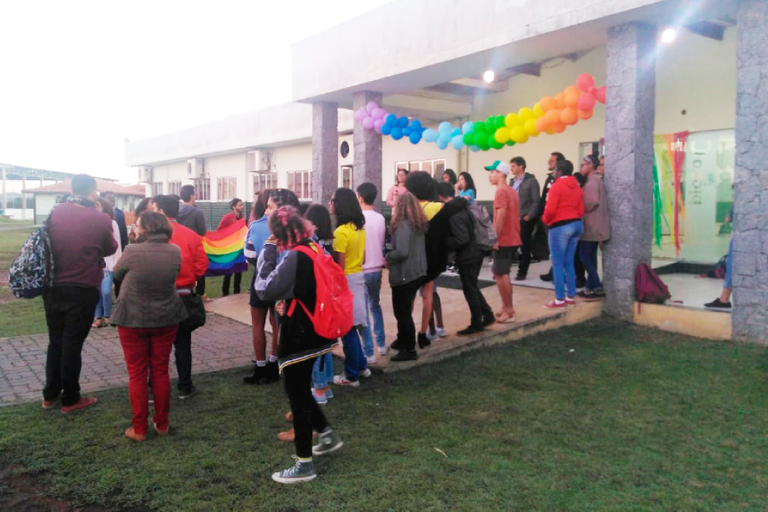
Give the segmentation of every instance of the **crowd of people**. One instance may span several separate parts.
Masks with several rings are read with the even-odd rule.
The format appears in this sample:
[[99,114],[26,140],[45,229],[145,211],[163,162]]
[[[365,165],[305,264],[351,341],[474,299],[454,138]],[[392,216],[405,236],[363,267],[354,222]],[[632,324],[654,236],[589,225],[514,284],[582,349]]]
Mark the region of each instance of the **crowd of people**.
[[[328,205],[301,205],[295,194],[286,188],[261,191],[254,199],[243,253],[255,269],[249,289],[255,362],[252,374],[243,378],[246,384],[269,385],[283,378],[291,409],[287,416],[294,426],[277,437],[296,444],[297,464],[272,476],[276,482],[291,483],[316,478],[312,457],[335,451],[344,445],[319,407],[333,397],[331,384],[355,388],[372,373],[369,367],[392,348],[394,363],[417,360],[421,351],[446,334],[436,280],[449,265],[456,269],[469,311],[469,325],[456,334],[473,336],[493,324],[516,321],[510,272],[518,260],[517,280],[525,279],[530,266],[532,233],[546,224],[556,297],[543,307],[560,308],[575,305],[577,284],[576,259],[578,254],[587,274],[583,299],[594,300],[603,296],[597,269],[597,247],[610,237],[604,186],[600,178],[602,162],[595,156],[585,157],[579,174],[560,153],[552,153],[549,176],[542,191],[521,157],[487,166],[489,183],[495,187],[492,220],[479,203],[472,175],[446,170],[438,184],[428,172],[397,171],[397,183],[386,196],[392,212],[390,223],[373,208],[380,194],[373,182],[335,190]],[[62,414],[93,406],[97,398],[80,396],[81,348],[91,328],[117,325],[129,375],[129,395],[134,419],[124,436],[139,442],[147,440],[149,404],[154,403],[153,428],[160,437],[168,434],[171,397],[169,361],[173,349],[178,373],[178,399],[185,400],[198,393],[192,382],[192,335],[204,320],[205,274],[208,264],[201,237],[206,231],[205,217],[195,206],[195,188],[187,184],[178,196],[162,195],[141,200],[132,226],[125,226],[125,217],[114,208],[114,196],[98,197],[95,179],[81,174],[72,180],[72,195],[54,209],[47,224],[55,266],[54,284],[43,295],[49,336],[43,407],[50,410],[60,401]],[[340,337],[345,356],[343,372],[334,376],[331,350],[338,340],[318,335],[312,318],[318,290],[314,266],[320,254],[333,258],[352,292],[352,328]],[[397,327],[397,337],[387,345],[380,295],[386,268]],[[494,313],[477,284],[487,256],[492,256],[492,272],[502,303]],[[244,219],[244,201],[234,198],[219,228]],[[412,314],[417,295],[421,295],[422,313],[417,326]],[[240,293],[241,274],[235,274],[233,293]],[[111,312],[113,281],[118,302]],[[268,320],[272,328],[268,344],[265,328]],[[222,293],[228,294],[230,282],[226,278]],[[313,432],[319,443],[312,447]]]

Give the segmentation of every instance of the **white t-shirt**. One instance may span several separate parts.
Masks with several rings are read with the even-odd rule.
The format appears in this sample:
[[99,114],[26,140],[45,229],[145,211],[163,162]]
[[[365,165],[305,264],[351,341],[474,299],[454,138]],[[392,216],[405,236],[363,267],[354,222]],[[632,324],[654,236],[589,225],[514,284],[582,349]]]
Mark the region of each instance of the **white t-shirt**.
[[112,230],[113,238],[117,244],[117,250],[113,255],[104,257],[105,265],[105,269],[111,272],[114,268],[117,262],[120,258],[122,253],[120,237],[118,223],[114,220],[112,220]]
[[365,221],[366,239],[365,254],[363,266],[363,272],[381,271],[385,264],[383,251],[385,242],[386,225],[384,217],[379,213],[373,210],[363,210]]

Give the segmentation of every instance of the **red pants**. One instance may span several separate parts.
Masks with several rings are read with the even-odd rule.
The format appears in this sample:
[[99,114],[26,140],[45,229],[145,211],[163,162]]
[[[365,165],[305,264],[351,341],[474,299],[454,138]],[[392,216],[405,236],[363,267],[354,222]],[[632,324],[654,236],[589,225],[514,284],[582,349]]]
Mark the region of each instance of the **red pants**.
[[146,434],[148,423],[148,393],[147,376],[150,371],[153,390],[155,415],[153,419],[158,429],[164,430],[168,428],[168,418],[170,406],[170,393],[169,361],[178,325],[156,328],[138,328],[118,327],[119,337],[124,351],[129,377],[129,395],[133,416],[132,424],[137,434]]

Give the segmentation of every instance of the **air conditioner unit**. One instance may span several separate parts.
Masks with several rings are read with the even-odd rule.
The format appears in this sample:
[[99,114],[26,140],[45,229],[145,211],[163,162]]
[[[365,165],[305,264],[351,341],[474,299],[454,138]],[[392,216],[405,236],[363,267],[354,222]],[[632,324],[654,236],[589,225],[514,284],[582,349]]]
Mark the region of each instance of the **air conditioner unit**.
[[271,172],[271,152],[260,150],[256,151],[249,151],[247,154],[247,168],[248,172]]
[[139,183],[151,183],[153,180],[153,167],[139,167]]
[[196,158],[194,159],[190,159],[187,161],[188,177],[189,179],[193,179],[200,178],[204,177],[204,166],[203,159]]

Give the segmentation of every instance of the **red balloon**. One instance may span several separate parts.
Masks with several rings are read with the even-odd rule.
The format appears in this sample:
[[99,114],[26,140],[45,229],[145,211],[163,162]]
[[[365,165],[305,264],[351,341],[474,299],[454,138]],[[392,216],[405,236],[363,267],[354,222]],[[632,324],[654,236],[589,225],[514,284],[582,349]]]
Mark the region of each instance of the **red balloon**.
[[594,79],[592,75],[588,73],[582,73],[577,79],[577,84],[580,90],[585,93],[590,92],[591,87],[594,87],[595,83]]
[[577,106],[579,110],[585,111],[589,111],[593,110],[596,101],[595,96],[589,93],[585,93],[579,98]]
[[606,103],[607,93],[607,86],[603,86],[595,90],[594,95],[596,100],[601,103],[604,104]]

